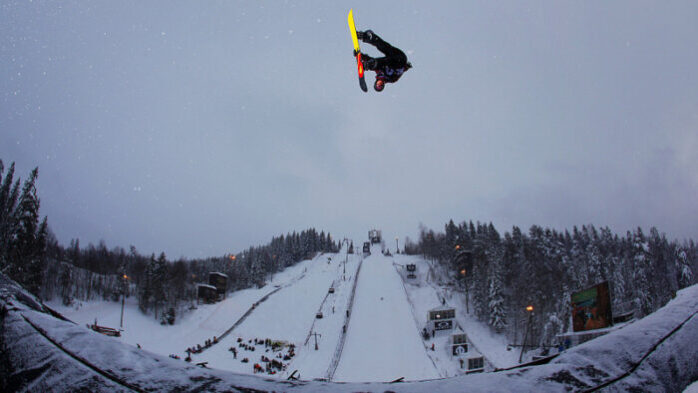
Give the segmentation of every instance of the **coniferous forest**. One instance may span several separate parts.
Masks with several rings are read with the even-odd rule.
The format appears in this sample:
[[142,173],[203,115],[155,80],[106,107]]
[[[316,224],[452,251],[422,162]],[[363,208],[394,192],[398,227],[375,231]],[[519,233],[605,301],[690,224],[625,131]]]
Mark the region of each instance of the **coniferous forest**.
[[330,234],[313,228],[272,238],[268,244],[249,248],[239,253],[203,259],[184,260],[168,260],[165,254],[141,255],[133,245],[127,250],[120,247],[109,249],[103,241],[96,246],[91,243],[82,248],[78,239],[73,239],[68,247],[61,246],[49,229],[46,218],[39,220],[39,202],[35,185],[39,168],[33,170],[20,189],[21,179],[15,179],[13,163],[6,172],[0,160],[0,270],[44,300],[60,298],[66,306],[76,301],[100,299],[119,301],[123,295],[137,297],[140,310],[170,324],[196,302],[196,285],[200,283],[208,284],[208,273],[214,271],[228,274],[228,291],[263,285],[275,273],[322,252],[338,252],[340,245]]
[[[443,233],[421,228],[418,242],[407,242],[405,252],[419,254],[432,261],[443,282],[451,284],[454,290],[467,295],[468,309],[480,320],[501,333],[506,333],[511,341],[521,343],[524,324],[528,317],[526,306],[534,306],[531,336],[533,345],[547,345],[556,344],[555,334],[571,331],[571,294],[605,281],[609,283],[614,313],[634,311],[636,317],[642,317],[656,310],[668,302],[678,290],[695,283],[695,273],[698,268],[698,249],[692,239],[682,242],[670,241],[653,226],[646,235],[640,227],[622,236],[615,234],[608,228],[597,228],[592,225],[577,227],[562,232],[534,225],[525,233],[517,227],[501,235],[492,224],[465,222],[457,225],[451,220],[446,224]],[[462,261],[455,257],[465,249],[471,254],[467,271],[463,271]]]
[[[502,236],[491,224],[464,222],[457,225],[451,220],[440,233],[422,227],[418,242],[406,242],[404,252],[412,254],[420,254],[433,263],[435,277],[463,296],[471,313],[498,332],[507,334],[512,342],[521,342],[522,321],[528,317],[524,307],[534,305],[532,330],[533,344],[554,344],[555,335],[570,329],[570,294],[605,281],[610,285],[614,312],[632,310],[639,318],[663,306],[680,289],[695,283],[698,269],[698,249],[693,240],[671,241],[653,227],[646,235],[640,227],[620,237],[608,228],[597,229],[592,224],[562,232],[533,225],[526,234],[516,227]],[[179,315],[196,303],[196,284],[207,283],[209,272],[216,271],[228,274],[228,291],[263,285],[276,272],[321,252],[337,252],[341,246],[329,234],[312,228],[272,238],[268,244],[249,248],[239,253],[210,258],[168,260],[165,254],[142,255],[132,246],[127,250],[120,247],[108,248],[104,241],[82,247],[76,238],[67,246],[60,245],[39,213],[40,201],[36,193],[37,167],[24,182],[16,178],[14,164],[6,169],[0,160],[0,272],[7,275],[44,300],[59,298],[66,306],[76,301],[100,299],[118,301],[124,296],[137,298],[140,309],[165,323],[174,323]],[[455,255],[467,249],[471,256],[466,274]]]

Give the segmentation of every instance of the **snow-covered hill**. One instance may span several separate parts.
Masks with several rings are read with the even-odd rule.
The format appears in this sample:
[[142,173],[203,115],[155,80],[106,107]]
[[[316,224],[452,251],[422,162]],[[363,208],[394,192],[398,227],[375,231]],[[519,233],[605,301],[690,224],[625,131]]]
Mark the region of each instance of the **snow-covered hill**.
[[438,370],[428,357],[412,315],[410,307],[399,276],[393,266],[391,257],[382,256],[379,245],[373,245],[372,255],[365,259],[357,287],[357,293],[352,317],[348,332],[346,347],[335,376],[336,381],[391,381],[401,377],[412,380],[437,378],[441,376]]
[[[133,297],[127,304],[121,341],[163,355],[175,355],[185,359],[187,349],[202,345],[203,352],[192,354],[192,364],[206,362],[209,368],[254,375],[254,363],[264,365],[260,357],[273,358],[283,364],[283,369],[264,370],[265,376],[284,379],[296,369],[303,380],[322,379],[337,381],[391,381],[401,377],[407,380],[420,380],[456,376],[464,373],[465,369],[450,355],[447,334],[424,341],[420,333],[426,322],[427,310],[441,304],[442,290],[426,278],[427,262],[416,256],[383,256],[379,245],[374,245],[370,256],[340,254],[321,254],[278,273],[265,287],[234,292],[223,301],[211,305],[203,304],[172,326],[161,326],[156,319],[140,313]],[[517,364],[513,352],[506,352],[506,343],[502,337],[487,341],[478,338],[493,338],[488,329],[469,319],[458,302],[454,302],[462,326],[467,321],[473,347],[482,347],[481,351],[494,367],[509,367]],[[97,320],[100,325],[118,327],[120,323],[120,303],[98,301],[80,303],[68,308],[55,301],[50,306],[82,326]],[[418,280],[407,280],[401,273],[408,262],[418,265]],[[278,351],[258,343],[268,340],[284,342],[287,346]],[[295,357],[284,360],[292,343]],[[206,349],[204,343],[213,340],[215,336],[217,343]],[[363,262],[363,269],[355,286],[358,268]],[[352,305],[351,293],[354,288],[356,295]],[[429,350],[432,343],[438,350]],[[335,293],[328,293],[331,286]],[[323,318],[316,318],[319,311]]]
[[[139,316],[133,304],[127,308],[123,338],[105,337],[83,327],[97,317],[100,324],[118,326],[119,306],[111,303],[85,304],[79,309],[63,309],[77,324],[55,318],[35,299],[5,277],[0,275],[0,300],[3,353],[0,357],[4,382],[11,391],[63,391],[81,389],[92,391],[200,390],[221,391],[252,389],[263,391],[406,391],[481,391],[582,391],[600,386],[609,391],[645,390],[678,392],[698,377],[698,285],[684,290],[664,308],[638,322],[563,353],[547,364],[484,374],[463,375],[446,353],[426,349],[432,341],[421,339],[419,329],[433,303],[450,299],[421,276],[415,283],[403,280],[400,269],[406,262],[420,264],[419,258],[405,256],[385,257],[374,246],[373,255],[362,262],[359,255],[325,254],[301,263],[276,276],[265,288],[237,292],[218,304],[201,306],[174,326],[161,327],[152,317]],[[278,355],[261,344],[253,352],[240,349],[238,338],[244,343],[256,339],[282,340],[296,347],[296,356],[284,362],[286,370],[262,378],[252,375],[252,363],[259,363],[262,355]],[[460,321],[482,353],[498,368],[510,362],[495,336],[483,338],[484,332],[464,316]],[[233,328],[220,342],[194,357],[194,362],[208,362],[209,369],[166,357],[171,353],[183,355],[184,349]],[[407,381],[447,376],[457,377],[385,385],[381,382],[404,376]],[[304,381],[285,381],[285,377],[296,368]],[[356,382],[342,383],[312,381],[317,378]],[[360,265],[353,306],[350,298]],[[237,346],[239,352],[236,360],[228,348]],[[314,344],[313,333],[318,333],[318,350]],[[335,373],[332,366],[341,348]],[[248,356],[250,363],[241,363],[241,356]],[[316,312],[323,312],[323,319],[316,319]],[[351,317],[344,333],[349,308]]]

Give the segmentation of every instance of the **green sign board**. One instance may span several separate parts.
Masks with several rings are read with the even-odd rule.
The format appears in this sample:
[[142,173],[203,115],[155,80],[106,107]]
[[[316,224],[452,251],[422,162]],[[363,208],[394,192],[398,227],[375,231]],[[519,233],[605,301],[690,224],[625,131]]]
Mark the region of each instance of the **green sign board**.
[[573,330],[576,332],[604,328],[612,325],[611,305],[609,288],[607,281],[592,287],[578,292],[571,295],[573,322]]

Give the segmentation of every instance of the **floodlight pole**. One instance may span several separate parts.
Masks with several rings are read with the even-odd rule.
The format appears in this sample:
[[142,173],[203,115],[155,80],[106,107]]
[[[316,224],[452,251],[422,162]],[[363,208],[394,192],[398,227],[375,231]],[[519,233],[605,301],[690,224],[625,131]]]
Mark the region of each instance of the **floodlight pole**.
[[121,313],[120,324],[120,328],[123,328],[123,318],[124,314],[125,298],[125,293],[122,293],[122,302]]
[[122,279],[122,304],[121,311],[120,324],[120,328],[123,328],[123,321],[125,302],[125,296],[127,289],[128,281],[127,281],[129,277],[125,274],[123,274]]
[[527,306],[525,310],[529,312],[529,316],[527,325],[525,333],[521,351],[519,359],[519,363],[521,363],[523,354],[527,344],[527,340],[531,325],[532,318],[533,306]]

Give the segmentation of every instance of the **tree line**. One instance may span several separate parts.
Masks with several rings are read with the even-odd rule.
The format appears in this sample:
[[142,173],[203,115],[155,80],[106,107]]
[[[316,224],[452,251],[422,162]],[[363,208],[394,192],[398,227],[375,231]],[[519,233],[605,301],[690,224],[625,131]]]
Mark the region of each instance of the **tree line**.
[[15,179],[15,166],[13,162],[6,172],[2,160],[0,160],[0,272],[9,276],[35,294],[41,290],[46,262],[45,256],[48,231],[47,219],[40,220],[39,211],[40,201],[37,195],[35,183],[38,176],[38,168],[34,169],[22,185],[20,178]]
[[275,237],[267,244],[249,248],[239,253],[210,258],[189,260],[185,259],[168,260],[165,254],[141,255],[133,245],[127,250],[121,247],[108,248],[103,240],[98,245],[88,244],[86,248],[81,247],[79,239],[73,239],[67,247],[60,244],[50,230],[45,216],[40,222],[39,209],[40,204],[35,185],[38,175],[38,168],[34,169],[21,188],[21,179],[16,179],[14,162],[6,172],[0,159],[0,272],[7,275],[44,300],[59,298],[66,306],[78,301],[99,299],[116,301],[125,296],[136,296],[140,310],[170,323],[174,322],[174,318],[196,303],[196,285],[208,282],[208,273],[214,271],[228,274],[228,292],[263,285],[273,274],[321,252],[338,252],[341,244],[335,241],[329,233],[312,228]]
[[[615,234],[607,227],[598,229],[592,225],[560,231],[534,225],[525,233],[515,226],[502,237],[492,224],[466,222],[456,225],[451,219],[440,233],[421,227],[418,242],[407,242],[405,249],[406,253],[419,254],[432,261],[437,274],[457,292],[461,294],[471,313],[498,332],[507,334],[511,341],[521,343],[524,321],[528,318],[526,306],[531,305],[535,310],[532,315],[532,343],[539,345],[556,344],[556,335],[571,330],[571,294],[606,281],[610,284],[614,312],[632,310],[638,318],[649,314],[668,302],[678,290],[696,282],[694,273],[698,267],[698,249],[692,239],[682,242],[670,241],[654,227],[646,235],[640,227],[622,236]],[[471,258],[456,258],[465,251]]]
[[145,313],[152,314],[164,322],[173,323],[176,316],[197,304],[197,284],[208,284],[208,272],[221,272],[228,276],[228,291],[234,291],[255,286],[262,287],[272,275],[303,260],[308,259],[321,252],[338,252],[341,244],[333,240],[330,234],[310,228],[306,230],[273,237],[268,244],[249,248],[239,253],[202,259],[186,259],[168,260],[165,254],[143,256],[132,245],[128,252],[119,246],[109,250],[103,241],[97,246],[90,244],[84,249],[80,248],[79,240],[73,240],[67,249],[57,244],[48,247],[49,260],[63,262],[59,264],[50,263],[53,270],[46,280],[43,297],[49,299],[59,295],[66,306],[76,300],[106,299],[117,300],[123,295],[137,297],[140,310]]
[[[604,281],[610,282],[614,310],[633,309],[638,317],[649,314],[663,305],[680,289],[693,284],[698,266],[698,249],[693,241],[670,241],[654,227],[647,236],[640,227],[620,237],[607,228],[596,229],[593,225],[559,231],[534,225],[525,234],[516,226],[502,237],[492,224],[466,222],[456,225],[451,219],[440,233],[421,227],[418,242],[407,241],[404,248],[405,253],[420,254],[433,261],[435,277],[450,284],[455,291],[462,294],[467,307],[478,318],[520,343],[522,328],[521,321],[527,318],[525,306],[534,305],[532,337],[537,344],[551,344],[556,334],[570,330],[570,294]],[[14,163],[6,170],[0,159],[0,272],[7,275],[44,300],[59,298],[67,305],[75,301],[99,299],[117,300],[125,296],[136,296],[141,310],[169,323],[196,302],[196,284],[207,283],[208,273],[214,271],[228,275],[228,291],[261,286],[276,273],[319,252],[337,252],[341,246],[329,234],[312,228],[272,238],[268,244],[249,248],[239,253],[210,258],[168,260],[165,254],[142,255],[132,246],[127,250],[120,247],[108,249],[104,241],[82,248],[78,239],[73,239],[67,247],[59,244],[44,218],[39,215],[40,201],[36,193],[37,167],[23,183],[15,175]],[[467,270],[456,254],[469,251]]]

